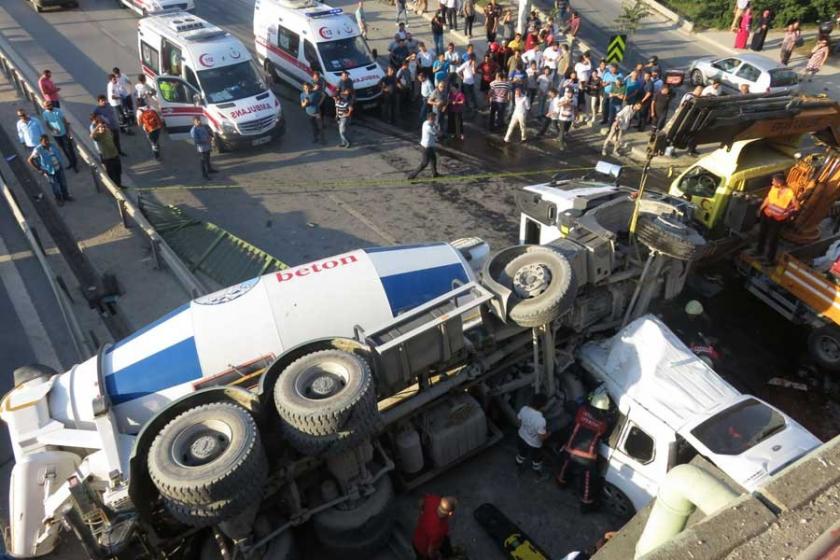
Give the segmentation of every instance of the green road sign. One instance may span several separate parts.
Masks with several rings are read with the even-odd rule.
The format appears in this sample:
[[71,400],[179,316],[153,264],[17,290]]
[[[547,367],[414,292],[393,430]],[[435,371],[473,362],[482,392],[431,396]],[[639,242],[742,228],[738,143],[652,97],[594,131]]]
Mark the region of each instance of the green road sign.
[[607,54],[606,58],[609,63],[619,63],[623,61],[624,53],[626,48],[627,38],[625,34],[611,35],[607,50]]

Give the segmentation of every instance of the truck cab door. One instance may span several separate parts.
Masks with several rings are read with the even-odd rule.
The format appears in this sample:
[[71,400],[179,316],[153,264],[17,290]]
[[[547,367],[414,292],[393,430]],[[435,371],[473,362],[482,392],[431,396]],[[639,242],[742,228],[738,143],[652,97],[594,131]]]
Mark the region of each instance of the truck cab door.
[[715,225],[717,199],[724,195],[720,192],[726,178],[718,176],[701,166],[696,164],[688,169],[675,180],[671,189],[671,194],[679,196],[691,201],[696,207],[695,216],[696,220],[703,223],[708,229],[713,229]]
[[647,423],[649,414],[638,406],[626,416],[620,415],[619,421],[607,442],[602,444],[601,455],[607,454],[607,464],[603,479],[622,491],[633,504],[637,511],[656,496],[659,484],[667,473],[671,442],[676,438],[660,430],[657,423]]
[[171,138],[178,140],[185,140],[189,138],[189,131],[193,125],[192,120],[195,116],[203,117],[204,110],[199,92],[179,77],[167,76],[159,76],[155,78],[161,115],[165,122],[166,129]]

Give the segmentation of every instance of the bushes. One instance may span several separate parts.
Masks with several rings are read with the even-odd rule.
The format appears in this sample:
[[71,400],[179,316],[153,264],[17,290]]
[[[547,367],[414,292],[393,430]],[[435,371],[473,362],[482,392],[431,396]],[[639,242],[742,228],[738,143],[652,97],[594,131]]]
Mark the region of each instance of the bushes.
[[[803,24],[820,22],[831,18],[834,14],[834,0],[753,0],[752,4],[755,18],[759,16],[761,11],[769,8],[775,12],[774,27],[780,27],[792,20],[798,18]],[[725,29],[731,24],[735,0],[704,0],[700,2],[696,0],[658,0],[700,27]]]

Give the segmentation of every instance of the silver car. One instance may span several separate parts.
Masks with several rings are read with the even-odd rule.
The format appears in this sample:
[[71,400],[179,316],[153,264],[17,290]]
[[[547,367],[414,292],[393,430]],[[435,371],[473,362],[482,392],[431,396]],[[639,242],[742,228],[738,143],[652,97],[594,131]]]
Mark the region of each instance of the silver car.
[[708,85],[713,80],[719,80],[726,91],[737,93],[742,84],[748,85],[751,93],[762,93],[795,92],[798,88],[799,79],[796,72],[770,59],[760,55],[748,53],[742,55],[721,57],[705,57],[695,60],[689,68],[689,80],[693,86],[702,85]]

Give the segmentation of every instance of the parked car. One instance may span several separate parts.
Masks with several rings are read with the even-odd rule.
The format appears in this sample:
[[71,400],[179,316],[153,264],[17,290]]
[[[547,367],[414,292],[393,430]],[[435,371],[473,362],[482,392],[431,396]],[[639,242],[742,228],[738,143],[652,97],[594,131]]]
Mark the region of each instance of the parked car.
[[714,80],[719,80],[726,91],[737,93],[741,84],[749,85],[751,93],[767,93],[792,92],[798,89],[799,78],[795,71],[775,61],[763,56],[749,53],[737,56],[730,56],[719,58],[711,56],[701,58],[694,61],[689,68],[689,79],[693,86],[701,85],[705,86]]
[[608,507],[621,514],[630,516],[654,498],[668,471],[676,465],[687,463],[699,454],[720,469],[745,491],[749,492],[767,482],[771,476],[819,445],[821,441],[786,414],[753,396],[740,393],[690,350],[663,322],[650,314],[634,321],[611,338],[586,343],[576,352],[587,385],[596,385],[607,392],[616,407],[617,421],[608,439],[601,444],[599,451],[604,460],[604,498]]

